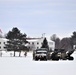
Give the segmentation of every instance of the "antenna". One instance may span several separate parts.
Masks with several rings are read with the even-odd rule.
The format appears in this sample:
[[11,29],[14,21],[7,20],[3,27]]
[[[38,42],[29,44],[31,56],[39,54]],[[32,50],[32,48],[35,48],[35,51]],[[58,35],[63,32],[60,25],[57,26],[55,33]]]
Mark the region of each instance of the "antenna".
[[45,37],[45,33],[43,33],[42,36],[43,39]]

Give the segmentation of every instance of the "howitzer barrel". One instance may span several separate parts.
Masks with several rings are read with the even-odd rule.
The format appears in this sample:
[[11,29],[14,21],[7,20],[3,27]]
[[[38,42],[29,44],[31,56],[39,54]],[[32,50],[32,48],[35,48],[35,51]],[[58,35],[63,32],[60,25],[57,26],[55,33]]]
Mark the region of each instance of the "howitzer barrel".
[[67,53],[69,57],[75,50],[72,50]]

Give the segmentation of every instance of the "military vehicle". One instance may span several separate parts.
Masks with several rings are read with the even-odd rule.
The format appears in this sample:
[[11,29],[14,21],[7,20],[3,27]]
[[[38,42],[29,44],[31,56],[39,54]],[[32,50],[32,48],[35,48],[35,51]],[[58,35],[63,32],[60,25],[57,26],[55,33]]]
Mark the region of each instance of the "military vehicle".
[[48,50],[50,49],[42,48],[38,49],[34,51],[33,52],[33,60],[40,60],[38,59],[43,60],[57,60],[55,61],[62,60],[74,60],[74,57],[71,56],[75,50],[75,49],[68,51],[67,51],[64,49],[62,48],[66,45],[63,45],[60,49]]
[[33,60],[48,60],[48,49],[44,48],[39,48],[41,49],[37,49],[33,51]]
[[61,48],[57,49],[52,50],[54,51],[51,50],[49,53],[49,60],[68,60],[66,59],[70,60],[74,60],[75,59],[71,56],[75,50],[75,49],[67,51],[63,48],[67,46],[64,44]]
[[74,58],[70,55],[76,50],[66,51],[64,50],[66,49],[55,49],[55,50],[50,52],[49,55],[49,59],[52,60],[60,60],[58,59],[63,60],[68,60],[66,59],[70,60],[74,60]]

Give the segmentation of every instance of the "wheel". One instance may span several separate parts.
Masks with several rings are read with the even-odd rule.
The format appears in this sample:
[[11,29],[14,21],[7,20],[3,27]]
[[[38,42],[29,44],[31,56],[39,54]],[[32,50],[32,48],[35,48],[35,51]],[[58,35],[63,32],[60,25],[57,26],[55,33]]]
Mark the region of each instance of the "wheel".
[[71,56],[67,59],[69,60],[73,60],[75,59]]
[[38,61],[38,58],[35,57],[35,61]]
[[52,58],[52,60],[54,60],[58,61],[60,59],[56,57]]
[[66,56],[65,58],[62,58],[62,60],[67,60]]
[[44,60],[47,61],[46,57]]

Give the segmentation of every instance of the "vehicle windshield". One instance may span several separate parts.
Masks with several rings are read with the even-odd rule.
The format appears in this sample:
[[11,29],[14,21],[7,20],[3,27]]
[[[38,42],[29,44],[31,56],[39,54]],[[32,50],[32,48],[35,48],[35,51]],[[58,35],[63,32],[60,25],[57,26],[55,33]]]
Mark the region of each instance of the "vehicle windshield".
[[35,52],[38,54],[43,54],[41,53],[45,54],[48,52],[46,51],[39,51],[41,50]]

